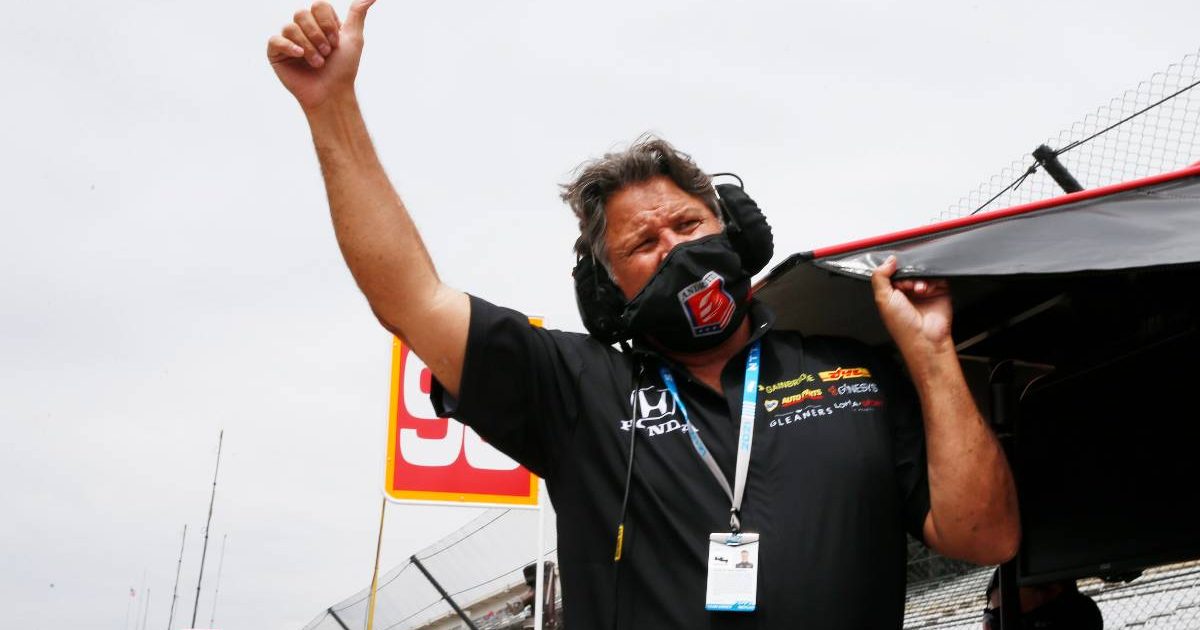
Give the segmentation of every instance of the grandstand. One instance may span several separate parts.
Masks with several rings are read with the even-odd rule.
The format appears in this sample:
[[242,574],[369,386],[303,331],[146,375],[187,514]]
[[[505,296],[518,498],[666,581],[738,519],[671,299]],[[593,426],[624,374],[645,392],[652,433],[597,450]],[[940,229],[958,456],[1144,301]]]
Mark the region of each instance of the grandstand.
[[[1096,601],[1104,618],[1104,627],[1108,630],[1136,629],[1141,630],[1179,630],[1200,628],[1200,562],[1189,562],[1150,569],[1138,578],[1128,583],[1107,583],[1097,579],[1082,580],[1078,583],[1081,592]],[[907,597],[904,630],[979,630],[985,603],[984,593],[993,569],[989,567],[979,567],[963,573],[910,584]]]

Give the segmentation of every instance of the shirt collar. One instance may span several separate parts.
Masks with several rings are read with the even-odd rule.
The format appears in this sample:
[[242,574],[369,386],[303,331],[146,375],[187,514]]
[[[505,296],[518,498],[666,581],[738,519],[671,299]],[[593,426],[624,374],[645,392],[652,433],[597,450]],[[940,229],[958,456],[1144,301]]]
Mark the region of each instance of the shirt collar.
[[776,316],[773,310],[765,304],[757,300],[752,300],[750,306],[749,314],[751,326],[750,335],[746,345],[748,345],[762,338],[767,332],[775,327],[776,321]]

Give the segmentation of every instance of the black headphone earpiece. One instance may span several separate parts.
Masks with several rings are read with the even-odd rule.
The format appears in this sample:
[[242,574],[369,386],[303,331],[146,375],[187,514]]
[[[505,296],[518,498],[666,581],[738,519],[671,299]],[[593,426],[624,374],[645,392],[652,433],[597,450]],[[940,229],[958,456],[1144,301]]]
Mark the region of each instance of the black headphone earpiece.
[[[574,280],[577,305],[585,327],[592,337],[605,344],[611,344],[631,338],[632,335],[622,317],[627,302],[619,288],[613,282],[606,271],[591,254],[579,257],[572,274]],[[742,261],[743,271],[750,277],[765,268],[773,254],[773,237],[771,229],[759,207],[740,185],[718,183],[715,187],[718,197],[718,204],[726,225],[725,232]]]
[[627,303],[619,289],[612,281],[607,272],[591,254],[579,258],[572,273],[574,281],[577,305],[585,327],[592,337],[608,345],[630,338],[621,316]]
[[718,196],[718,201],[725,215],[726,225],[726,233],[742,261],[743,271],[751,276],[761,271],[770,261],[773,255],[773,236],[771,228],[758,206],[740,185],[728,184],[719,184],[715,186]]

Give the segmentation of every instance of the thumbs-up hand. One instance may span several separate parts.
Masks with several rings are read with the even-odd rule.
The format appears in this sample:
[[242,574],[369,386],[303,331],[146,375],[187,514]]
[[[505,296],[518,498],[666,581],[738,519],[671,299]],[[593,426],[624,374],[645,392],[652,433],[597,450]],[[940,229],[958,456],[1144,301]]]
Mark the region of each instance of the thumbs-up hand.
[[267,58],[279,79],[297,100],[307,114],[334,99],[353,97],[355,80],[363,47],[363,33],[367,11],[375,0],[353,0],[343,23],[330,3],[320,0],[309,9],[301,9],[294,14],[292,21],[283,27],[280,34],[272,36],[268,41]]

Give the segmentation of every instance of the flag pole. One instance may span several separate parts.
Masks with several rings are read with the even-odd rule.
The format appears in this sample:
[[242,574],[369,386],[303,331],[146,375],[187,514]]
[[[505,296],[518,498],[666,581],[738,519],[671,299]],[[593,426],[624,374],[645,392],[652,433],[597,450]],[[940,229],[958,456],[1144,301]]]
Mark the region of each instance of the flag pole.
[[129,587],[129,599],[127,603],[127,608],[125,621],[123,626],[123,630],[128,630],[129,621],[130,617],[130,612],[136,595],[134,587]]
[[142,587],[135,600],[132,621],[132,626],[133,630],[139,630],[139,625],[137,617],[138,609],[142,608],[143,604],[142,603],[147,594],[147,577],[148,569],[143,569],[143,576]]
[[150,587],[147,587],[142,622],[140,626],[140,630],[145,630],[148,617],[148,612],[150,603],[151,589]]
[[373,620],[377,595],[378,575],[381,552],[385,512],[386,514],[387,498],[385,495],[382,500],[379,529],[377,541],[377,546],[370,593],[366,630],[373,630]]

